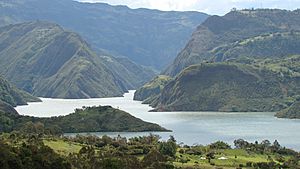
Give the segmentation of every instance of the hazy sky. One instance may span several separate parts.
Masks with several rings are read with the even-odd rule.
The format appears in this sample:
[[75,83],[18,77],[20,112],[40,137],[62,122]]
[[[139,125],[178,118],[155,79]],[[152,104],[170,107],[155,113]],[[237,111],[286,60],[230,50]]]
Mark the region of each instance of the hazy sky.
[[185,11],[189,11],[194,10],[204,12],[210,14],[215,14],[222,15],[226,13],[231,10],[234,6],[239,9],[244,8],[262,8],[260,7],[267,8],[295,9],[300,8],[300,0],[78,0],[84,2],[103,2],[108,3],[114,5],[126,5],[132,8],[147,8],[163,10],[169,11],[170,10]]

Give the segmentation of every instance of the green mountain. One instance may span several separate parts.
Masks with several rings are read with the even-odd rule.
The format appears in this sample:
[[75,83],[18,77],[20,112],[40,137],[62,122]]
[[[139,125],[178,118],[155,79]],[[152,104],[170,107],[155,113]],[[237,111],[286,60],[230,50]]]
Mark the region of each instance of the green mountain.
[[180,52],[175,60],[162,74],[168,75],[176,78],[167,84],[163,89],[150,103],[157,110],[170,111],[174,110],[203,111],[279,111],[292,105],[295,101],[300,93],[299,69],[300,39],[300,14],[299,10],[292,11],[273,9],[259,9],[255,10],[234,10],[224,16],[211,16],[199,26],[184,49]]
[[126,59],[115,58],[108,55],[103,55],[103,53],[96,54],[84,40],[77,34],[72,32],[66,31],[59,26],[51,23],[37,21],[39,22],[30,22],[7,26],[0,28],[0,73],[19,88],[40,97],[71,98],[88,98],[101,97],[122,96],[125,91],[138,87],[151,79],[156,74],[147,68],[135,64]]
[[300,101],[297,101],[294,103],[289,107],[277,113],[275,116],[279,118],[285,118],[296,119],[300,119]]
[[136,118],[128,113],[117,109],[115,109],[109,106],[100,106],[98,107],[89,107],[75,110],[75,113],[62,117],[56,117],[52,118],[40,119],[46,126],[50,126],[54,125],[58,126],[63,130],[61,131],[71,133],[78,132],[105,132],[109,131],[120,132],[130,132],[153,131],[168,131],[156,124],[145,122],[143,120]]
[[134,95],[134,100],[143,101],[143,103],[148,104],[152,103],[152,101],[154,101],[160,93],[166,84],[172,80],[172,78],[167,76],[161,75],[160,75],[156,77],[137,90],[136,91]]
[[266,67],[256,67],[251,65],[232,63],[227,63],[203,63],[199,65],[190,66],[179,74],[174,80],[168,83],[157,97],[157,99],[150,104],[156,108],[156,111],[223,111],[228,112],[237,111],[241,112],[272,111],[279,111],[289,106],[299,92],[298,88],[299,80],[297,83],[298,78],[290,76],[286,77],[282,74],[271,70]]
[[158,74],[156,71],[149,67],[147,67],[134,63],[127,58],[121,57],[123,58],[117,58],[110,55],[105,54],[100,54],[101,61],[103,62],[117,80],[122,82],[125,86],[126,89],[135,89],[142,86],[148,81],[150,80]]
[[291,55],[300,54],[299,46],[300,44],[299,38],[300,22],[300,14],[299,10],[292,11],[273,9],[258,9],[256,10],[250,10],[232,11],[224,16],[212,16],[202,23],[193,34],[190,40],[184,49],[180,52],[175,60],[163,73],[171,76],[175,76],[188,66],[208,61],[222,61],[239,57],[244,56],[256,58],[276,58]]
[[[289,117],[282,115],[286,112],[291,109],[295,112],[296,108],[288,108],[300,98],[300,56],[296,55],[283,58],[271,59],[256,59],[243,57],[222,63],[203,63],[199,65],[190,66],[184,70],[172,80],[166,83],[160,83],[160,92],[150,90],[155,87],[155,83],[149,83],[135,92],[135,97],[155,108],[155,111],[233,111],[282,111],[276,116],[281,117]],[[296,118],[292,116],[290,118]]]
[[102,3],[82,3],[71,0],[0,0],[0,25],[5,25],[13,23],[18,23],[27,21],[44,20],[60,24],[65,28],[79,33],[95,48],[101,49],[109,51],[114,55],[126,56],[135,62],[144,65],[153,67],[157,69],[161,69],[172,61],[176,55],[185,44],[194,29],[209,16],[198,12],[165,12],[156,10],[144,9],[131,9],[125,6],[112,6]]
[[1,77],[0,78],[0,110],[9,110],[10,113],[12,109],[10,106],[25,105],[28,103],[26,102],[34,102],[39,101],[41,100],[37,98],[32,96],[26,92],[22,91],[18,89],[14,86],[12,85],[6,80]]
[[39,118],[26,116],[22,116],[15,113],[4,111],[0,111],[0,132],[8,132],[14,130],[23,130],[28,133],[33,132],[38,128],[37,126],[46,132],[49,132],[53,134],[58,133],[67,133],[90,132],[130,132],[153,131],[169,131],[164,128],[160,127],[159,125],[143,121],[140,119],[136,118],[128,113],[108,106],[100,106],[98,107],[88,107],[81,109],[76,109],[75,112],[69,115],[56,117],[46,118]]

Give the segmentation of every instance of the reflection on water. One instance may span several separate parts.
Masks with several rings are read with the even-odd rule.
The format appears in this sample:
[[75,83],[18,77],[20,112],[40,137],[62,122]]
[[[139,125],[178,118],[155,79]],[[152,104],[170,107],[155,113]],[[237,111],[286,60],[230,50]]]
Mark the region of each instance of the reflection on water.
[[[147,112],[152,109],[148,105],[144,105],[137,101],[132,100],[134,91],[131,91],[122,97],[114,98],[86,99],[54,99],[42,98],[43,102],[41,103],[31,103],[27,106],[20,106],[16,108],[20,114],[41,117],[47,117],[71,114],[75,108],[80,108],[83,106],[108,105],[127,111],[133,115],[146,121],[157,123],[166,128],[174,131],[171,133],[158,133],[163,139],[167,139],[169,135],[174,135],[178,142],[183,142],[190,145],[195,144],[207,144],[218,140],[222,140],[231,143],[236,139],[242,138],[251,141],[267,139],[274,141],[276,138],[282,145],[300,150],[300,120],[278,119],[274,117],[274,113],[256,113],[231,113],[209,112]],[[120,134],[125,137],[129,137],[149,134],[147,133],[132,133],[91,133],[98,135],[105,135],[116,136]]]

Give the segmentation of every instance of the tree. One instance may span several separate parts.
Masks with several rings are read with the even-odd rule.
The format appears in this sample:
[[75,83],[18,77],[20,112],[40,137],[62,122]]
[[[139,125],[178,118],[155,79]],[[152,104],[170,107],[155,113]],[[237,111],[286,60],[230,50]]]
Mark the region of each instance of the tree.
[[237,139],[239,140],[235,140],[234,143],[235,147],[239,149],[244,149],[250,144],[248,142],[242,139]]
[[175,143],[176,143],[176,141],[174,136],[170,135],[169,139],[167,140]]
[[281,148],[281,146],[277,140],[275,140],[272,147],[273,147],[274,150],[277,151]]
[[20,169],[22,168],[22,164],[20,159],[16,157],[18,156],[17,155],[11,151],[11,147],[10,147],[6,144],[4,144],[1,140],[0,143],[0,164],[1,168],[6,169],[14,168],[15,169]]
[[44,124],[40,122],[38,122],[34,124],[35,132],[38,134],[44,134]]
[[102,141],[103,141],[105,145],[111,144],[113,140],[112,140],[109,136],[105,135],[103,136],[102,137]]
[[177,147],[176,143],[172,141],[166,141],[168,142],[163,142],[159,144],[159,152],[163,154],[164,155],[170,156],[171,157],[175,157],[176,153]]
[[208,146],[212,149],[230,149],[231,148],[229,144],[226,143],[221,141],[217,141],[217,142],[211,144]]
[[211,159],[214,159],[215,157],[215,153],[214,152],[210,152],[206,154],[206,158],[207,158],[209,163],[211,163]]
[[267,148],[271,146],[271,142],[268,140],[263,140],[261,143],[261,145],[265,148]]
[[102,160],[101,159],[100,167],[101,165],[101,169],[117,169],[124,168],[123,162],[120,159],[116,158],[106,158]]

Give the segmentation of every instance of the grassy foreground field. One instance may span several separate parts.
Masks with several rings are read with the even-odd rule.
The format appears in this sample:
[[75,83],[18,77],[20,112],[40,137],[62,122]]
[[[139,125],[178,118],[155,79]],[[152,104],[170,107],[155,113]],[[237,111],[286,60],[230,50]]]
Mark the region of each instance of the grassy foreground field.
[[195,145],[191,146],[187,145],[177,144],[175,139],[172,135],[167,141],[161,141],[158,135],[141,136],[128,139],[120,136],[113,138],[106,136],[99,137],[91,135],[86,136],[78,135],[73,137],[55,136],[39,134],[28,134],[15,132],[0,134],[0,169],[22,169],[26,168],[35,169],[51,169],[55,168],[66,169],[93,169],[97,168],[106,169],[201,169],[300,169],[300,156],[299,152],[283,147],[275,140],[272,144],[269,140],[264,140],[260,142],[251,143],[241,139],[235,140],[233,147],[226,143],[219,141],[206,145]]
[[[253,169],[266,168],[260,167],[256,164],[265,163],[273,163],[278,165],[282,165],[293,158],[293,155],[289,154],[283,155],[277,153],[267,152],[262,152],[258,150],[256,152],[250,149],[246,150],[241,148],[237,148],[233,149],[228,146],[226,149],[224,146],[218,147],[213,148],[212,145],[215,144],[223,144],[227,147],[227,144],[222,142],[217,142],[210,145],[204,146],[199,146],[191,147],[187,146],[183,147],[177,147],[175,155],[173,158],[169,158],[175,168],[184,168],[188,169],[192,168],[207,169],[235,169],[240,168]],[[70,140],[56,139],[43,139],[43,143],[53,149],[57,153],[66,156],[70,154],[79,153],[81,149],[88,145],[76,142]],[[126,149],[130,151],[125,152],[136,157],[139,161],[143,161],[146,155],[148,154],[144,154],[142,145],[138,146],[129,144]],[[96,151],[100,152],[107,151],[107,148],[100,148],[95,146]],[[208,155],[209,153],[213,153],[212,155]],[[114,149],[112,146],[110,149]]]
[[[270,160],[268,156],[269,155],[265,155],[254,153],[248,153],[247,151],[239,149],[232,149],[230,150],[216,150],[216,152],[215,159],[211,159],[210,164],[205,156],[197,155],[181,154],[177,152],[177,160],[174,164],[179,167],[188,168],[190,167],[195,168],[214,169],[217,167],[221,167],[224,169],[236,169],[236,167],[242,166],[246,166],[248,162],[254,163],[269,162]],[[185,159],[188,161],[185,163],[180,162],[180,159]],[[272,157],[275,158],[275,156]]]
[[77,143],[67,142],[67,141],[52,139],[54,140],[48,139],[44,139],[43,142],[46,146],[48,146],[53,149],[53,150],[59,154],[63,155],[67,155],[71,153],[79,153],[79,152],[82,147],[83,146]]

